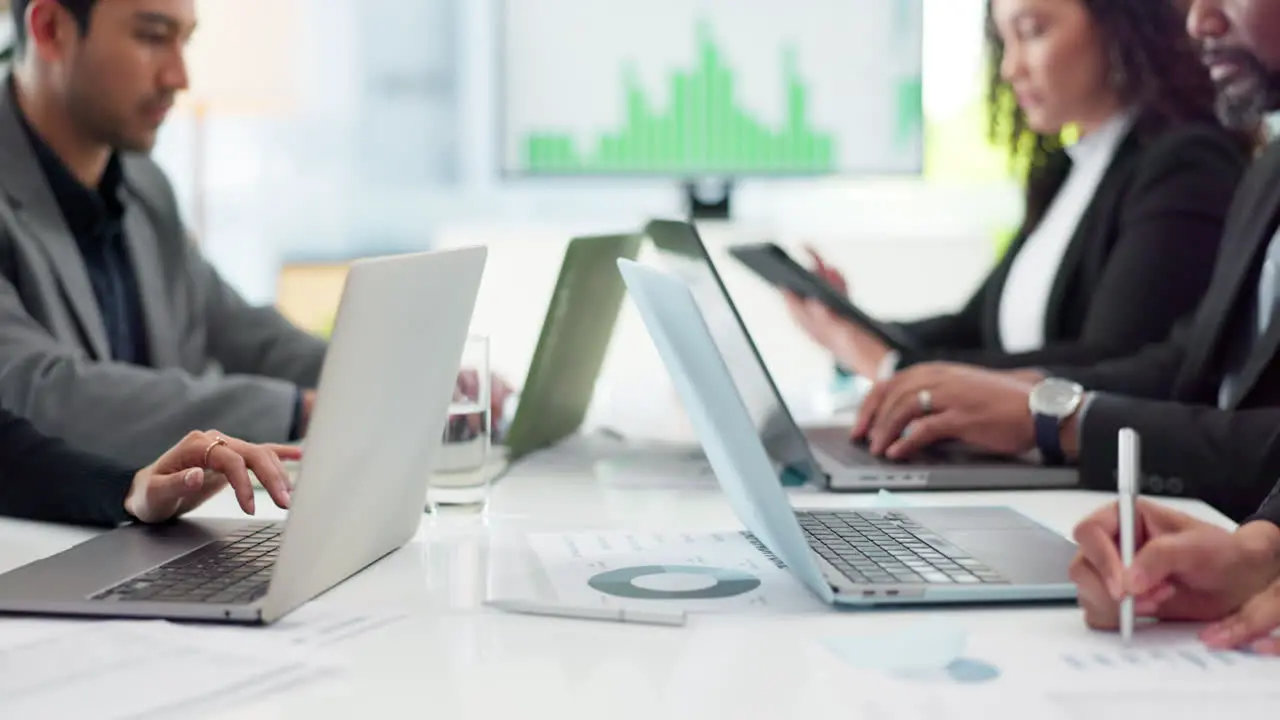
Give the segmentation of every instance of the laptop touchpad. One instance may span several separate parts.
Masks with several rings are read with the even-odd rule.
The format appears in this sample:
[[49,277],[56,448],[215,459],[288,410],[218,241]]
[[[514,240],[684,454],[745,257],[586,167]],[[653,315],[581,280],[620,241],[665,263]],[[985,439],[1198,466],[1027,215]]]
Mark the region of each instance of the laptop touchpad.
[[1075,545],[1048,531],[1038,530],[971,530],[949,531],[940,533],[949,541],[998,572],[1011,582],[1017,584],[1062,583],[1069,582],[1068,570],[1075,554]]
[[944,508],[909,508],[902,513],[928,528],[938,532],[957,530],[993,530],[1042,529],[1039,525],[1025,516],[1005,508],[997,507],[946,507]]

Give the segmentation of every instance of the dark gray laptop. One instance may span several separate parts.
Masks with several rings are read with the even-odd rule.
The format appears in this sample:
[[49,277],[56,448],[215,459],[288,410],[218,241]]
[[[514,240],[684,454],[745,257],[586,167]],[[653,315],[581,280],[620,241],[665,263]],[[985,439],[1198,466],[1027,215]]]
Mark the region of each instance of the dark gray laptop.
[[850,427],[799,428],[784,403],[702,239],[693,224],[671,220],[652,220],[646,227],[646,234],[658,251],[658,265],[682,278],[694,293],[769,454],[785,478],[814,482],[836,491],[1071,488],[1078,485],[1078,472],[1073,468],[1048,468],[1030,462],[978,453],[955,443],[938,444],[911,460],[896,463],[874,455],[862,445],[850,441]]

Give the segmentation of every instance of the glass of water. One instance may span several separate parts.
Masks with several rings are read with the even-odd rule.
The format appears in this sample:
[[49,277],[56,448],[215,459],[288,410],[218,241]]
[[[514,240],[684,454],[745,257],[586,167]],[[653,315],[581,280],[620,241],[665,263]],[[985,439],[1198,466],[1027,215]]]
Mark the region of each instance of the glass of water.
[[473,334],[466,342],[440,448],[429,482],[426,511],[435,513],[446,507],[481,513],[487,507],[489,491],[489,474],[486,465],[490,452],[492,427],[491,406],[491,386],[488,337]]

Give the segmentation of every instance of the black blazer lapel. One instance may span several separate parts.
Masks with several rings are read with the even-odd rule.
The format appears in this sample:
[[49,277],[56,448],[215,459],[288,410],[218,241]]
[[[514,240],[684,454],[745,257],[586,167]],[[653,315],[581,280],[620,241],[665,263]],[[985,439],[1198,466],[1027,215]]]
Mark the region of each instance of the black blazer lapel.
[[[1233,215],[1244,218],[1226,228],[1226,243],[1215,274],[1196,319],[1195,327],[1204,332],[1189,339],[1188,355],[1183,367],[1183,377],[1201,377],[1213,374],[1207,372],[1209,363],[1221,354],[1224,332],[1233,327],[1232,316],[1242,301],[1253,302],[1256,296],[1258,260],[1274,235],[1280,215],[1280,145],[1276,145],[1258,162],[1258,184],[1233,211]],[[1269,339],[1280,324],[1273,322],[1271,329],[1255,346],[1237,384],[1238,397],[1243,396],[1257,380],[1264,366],[1276,350],[1275,341]],[[1271,348],[1263,354],[1264,347]]]
[[1089,202],[1079,220],[1061,260],[1048,298],[1044,320],[1044,337],[1048,340],[1059,336],[1062,330],[1060,324],[1064,316],[1063,307],[1086,252],[1092,243],[1108,239],[1095,227],[1111,209],[1121,193],[1132,166],[1130,162],[1131,158],[1139,149],[1137,135],[1131,130],[1117,147]]

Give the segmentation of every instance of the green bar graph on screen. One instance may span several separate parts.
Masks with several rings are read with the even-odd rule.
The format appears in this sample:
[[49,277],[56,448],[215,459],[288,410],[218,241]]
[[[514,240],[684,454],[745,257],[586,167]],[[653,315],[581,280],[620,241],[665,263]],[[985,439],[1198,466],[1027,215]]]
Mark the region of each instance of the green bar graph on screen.
[[533,173],[605,173],[628,172],[703,173],[711,171],[743,173],[758,172],[822,173],[835,170],[838,149],[833,134],[813,127],[809,106],[810,92],[793,48],[784,49],[781,59],[785,103],[780,126],[773,128],[741,103],[737,94],[743,82],[715,42],[708,22],[698,26],[694,68],[670,74],[664,98],[650,98],[641,84],[635,66],[626,63],[619,73],[622,126],[584,144],[593,147],[581,152],[571,134],[548,128],[526,134],[522,140],[525,167]]
[[899,81],[897,89],[897,117],[895,137],[895,143],[900,148],[905,146],[921,135],[923,118],[923,105],[922,78],[918,76],[913,76]]
[[672,164],[684,156],[689,141],[690,121],[689,113],[693,99],[689,79],[687,73],[677,72],[672,77],[673,96],[672,101],[672,121],[670,125],[670,152],[666,162]]

